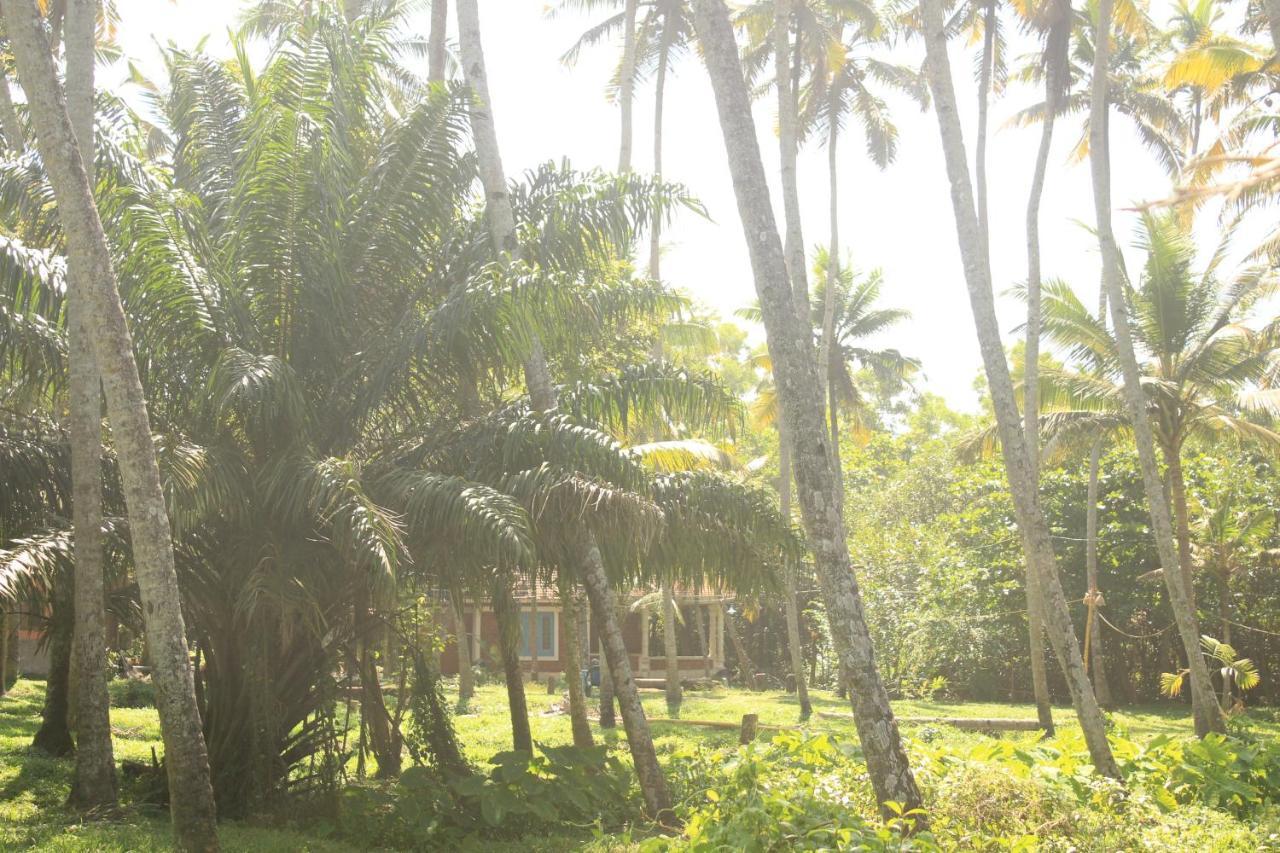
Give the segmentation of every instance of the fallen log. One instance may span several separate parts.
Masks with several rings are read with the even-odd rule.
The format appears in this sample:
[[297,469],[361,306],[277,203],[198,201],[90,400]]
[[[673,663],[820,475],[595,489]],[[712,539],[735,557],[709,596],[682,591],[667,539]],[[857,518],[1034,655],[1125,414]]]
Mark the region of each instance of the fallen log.
[[[943,724],[966,730],[989,731],[1034,731],[1042,729],[1037,719],[1024,718],[982,718],[897,716],[896,721],[905,724]],[[854,719],[852,714],[844,713],[818,711],[817,715],[824,718],[848,720]]]

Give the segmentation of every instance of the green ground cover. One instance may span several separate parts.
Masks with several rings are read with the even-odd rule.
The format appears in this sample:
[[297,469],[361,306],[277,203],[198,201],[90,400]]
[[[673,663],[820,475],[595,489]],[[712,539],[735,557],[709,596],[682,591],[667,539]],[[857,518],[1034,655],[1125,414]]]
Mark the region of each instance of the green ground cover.
[[[1184,706],[1170,704],[1117,711],[1112,718],[1119,751],[1132,750],[1133,793],[1124,799],[1090,778],[1072,748],[1076,738],[1069,708],[1055,709],[1061,736],[1049,745],[1038,745],[1036,732],[1014,732],[997,737],[935,724],[903,724],[934,812],[932,837],[920,843],[948,849],[1145,850],[1280,850],[1280,825],[1273,806],[1202,802],[1197,790],[1211,787],[1213,779],[1184,778],[1182,787],[1150,781],[1163,771],[1147,748],[1173,737],[1183,740],[1191,727]],[[831,835],[831,847],[873,847],[878,841],[859,832],[885,832],[871,811],[869,793],[860,772],[852,720],[817,716],[803,734],[766,731],[753,749],[738,751],[735,730],[655,721],[654,736],[684,818],[696,833],[694,849],[725,849],[759,840],[759,849],[785,849],[819,837],[848,816],[853,835]],[[127,781],[125,817],[113,823],[84,823],[64,809],[73,763],[30,754],[28,747],[39,719],[44,684],[25,680],[0,701],[0,847],[7,849],[122,851],[170,849],[167,816],[137,804]],[[660,849],[683,844],[625,819],[596,827],[582,825],[453,837],[451,844],[476,850]],[[251,851],[338,851],[367,849],[380,842],[376,837],[345,838],[341,820],[297,810],[289,819],[273,814],[248,822],[223,822],[224,849]],[[718,689],[687,693],[681,719],[737,722],[745,712],[758,714],[761,724],[795,728],[796,704],[786,693]],[[501,685],[483,685],[456,725],[469,759],[482,769],[511,747],[505,696]],[[161,743],[155,710],[146,708],[113,708],[116,759],[149,763]],[[894,706],[901,717],[1031,717],[1032,708],[1005,704],[901,701]],[[568,718],[553,708],[560,698],[530,684],[530,718],[535,742],[554,748],[571,742]],[[1280,718],[1263,709],[1249,714],[1246,735],[1255,742],[1280,741]],[[784,829],[836,802],[837,815],[789,840]],[[848,705],[825,691],[813,691],[815,710],[844,714]],[[627,759],[622,732],[594,732],[625,765]],[[667,716],[661,692],[643,698],[650,718]],[[1089,791],[1057,784],[1057,778],[1084,779]],[[815,804],[806,800],[838,787],[843,793]],[[890,849],[906,843],[888,832]],[[752,821],[766,821],[765,830],[753,829]],[[1159,802],[1165,788],[1178,794]],[[426,841],[404,846],[428,850]]]

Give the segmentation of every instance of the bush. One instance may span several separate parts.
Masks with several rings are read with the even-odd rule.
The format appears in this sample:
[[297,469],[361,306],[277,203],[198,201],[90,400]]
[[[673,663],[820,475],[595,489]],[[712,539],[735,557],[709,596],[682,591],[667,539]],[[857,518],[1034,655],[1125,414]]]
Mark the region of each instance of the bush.
[[404,847],[415,849],[447,849],[465,836],[511,837],[549,831],[567,825],[615,825],[632,815],[630,773],[617,758],[608,754],[607,747],[539,747],[541,755],[518,751],[495,754],[489,774],[446,776],[430,768],[419,766],[408,769],[394,784],[386,786],[354,786],[344,791],[339,820],[343,835],[366,845]]
[[744,747],[711,750],[696,746],[675,752],[670,765],[682,804],[676,809],[685,826],[682,838],[653,838],[641,845],[644,851],[684,850],[695,851],[732,850],[756,851],[791,850],[936,850],[930,835],[907,838],[904,833],[916,816],[910,814],[888,822],[864,816],[875,813],[874,802],[858,749],[844,745],[828,735],[804,736],[797,733],[782,733],[768,743],[757,742]]

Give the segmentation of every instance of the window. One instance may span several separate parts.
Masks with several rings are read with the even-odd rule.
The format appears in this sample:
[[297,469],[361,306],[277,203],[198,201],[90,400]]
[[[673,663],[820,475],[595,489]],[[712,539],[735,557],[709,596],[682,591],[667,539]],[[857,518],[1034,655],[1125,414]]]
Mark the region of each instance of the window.
[[[558,613],[553,611],[540,611],[536,613],[538,629],[536,633],[537,652],[539,659],[558,659],[558,636],[557,626]],[[531,659],[530,636],[535,614],[530,611],[521,611],[520,616],[521,635],[520,654],[521,659]]]

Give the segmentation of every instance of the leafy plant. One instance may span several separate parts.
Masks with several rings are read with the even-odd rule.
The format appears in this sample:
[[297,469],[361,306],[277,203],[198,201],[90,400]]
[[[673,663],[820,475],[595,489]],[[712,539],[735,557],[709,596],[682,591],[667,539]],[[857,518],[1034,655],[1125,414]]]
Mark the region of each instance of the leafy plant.
[[[1261,677],[1256,665],[1250,658],[1238,658],[1235,650],[1232,646],[1207,636],[1202,636],[1201,641],[1203,652],[1211,664],[1217,666],[1224,686],[1223,690],[1224,700],[1230,695],[1232,685],[1243,692],[1256,688],[1261,682]],[[1189,670],[1184,668],[1176,673],[1162,673],[1160,679],[1161,693],[1169,698],[1181,695]]]

